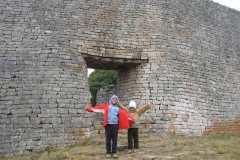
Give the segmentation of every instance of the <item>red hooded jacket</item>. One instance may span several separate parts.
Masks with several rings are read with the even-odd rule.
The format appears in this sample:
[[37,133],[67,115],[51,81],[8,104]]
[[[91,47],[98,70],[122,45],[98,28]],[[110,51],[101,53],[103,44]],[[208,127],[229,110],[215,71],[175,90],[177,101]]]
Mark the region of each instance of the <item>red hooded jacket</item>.
[[[127,112],[120,108],[119,107],[118,123],[118,127],[119,131],[121,129],[129,129],[130,127],[130,126],[129,122],[134,123],[135,123],[135,121]],[[104,113],[104,118],[103,125],[104,127],[107,126],[108,116],[108,111],[109,105],[108,103],[104,103],[104,104],[98,106],[90,107],[89,107],[85,109],[89,112],[100,112]]]

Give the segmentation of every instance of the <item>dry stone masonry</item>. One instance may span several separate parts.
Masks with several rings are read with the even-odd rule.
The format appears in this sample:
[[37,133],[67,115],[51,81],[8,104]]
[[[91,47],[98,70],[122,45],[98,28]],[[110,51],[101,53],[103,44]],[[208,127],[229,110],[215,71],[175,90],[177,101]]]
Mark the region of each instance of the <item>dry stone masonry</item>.
[[67,145],[73,143],[81,138],[102,133],[101,125],[95,114],[88,113],[83,109],[90,105],[89,87],[87,81],[87,68],[119,70],[119,77],[117,86],[111,90],[102,90],[102,100],[106,100],[113,90],[126,107],[130,100],[134,99],[139,107],[152,100],[154,105],[141,117],[142,123],[152,132],[192,135],[209,135],[225,133],[240,134],[240,18],[240,12],[220,5],[209,0],[129,0],[46,0],[2,0],[0,6],[0,48],[0,118],[0,156],[13,156],[35,151],[42,151],[54,145]]

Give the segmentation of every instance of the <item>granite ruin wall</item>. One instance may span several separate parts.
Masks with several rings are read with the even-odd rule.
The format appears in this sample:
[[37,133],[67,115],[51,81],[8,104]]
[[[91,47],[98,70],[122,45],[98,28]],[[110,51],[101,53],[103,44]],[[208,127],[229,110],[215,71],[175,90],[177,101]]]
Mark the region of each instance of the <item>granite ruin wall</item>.
[[95,114],[88,113],[83,109],[90,104],[89,88],[87,81],[87,68],[119,70],[119,77],[115,92],[126,107],[130,100],[134,99],[140,107],[149,100],[153,101],[152,107],[142,116],[141,121],[148,123],[149,130],[153,132],[182,134],[187,135],[208,135],[226,133],[240,134],[240,41],[240,12],[223,6],[208,0],[170,0],[166,1],[148,0],[96,0],[92,1],[82,0],[2,0],[0,6],[0,68],[0,115],[1,119],[0,126],[0,155],[9,156],[19,155],[33,151],[42,151],[53,145],[67,145],[87,136],[99,134],[98,123],[94,119]]

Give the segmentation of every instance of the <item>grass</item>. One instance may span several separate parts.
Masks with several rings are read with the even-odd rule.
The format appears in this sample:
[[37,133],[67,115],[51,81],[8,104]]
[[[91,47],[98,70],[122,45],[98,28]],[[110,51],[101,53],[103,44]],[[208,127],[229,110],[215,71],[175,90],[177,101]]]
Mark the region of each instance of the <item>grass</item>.
[[[140,147],[138,152],[133,154],[128,154],[126,146],[127,146],[127,134],[120,131],[118,141],[118,149],[119,159],[126,160],[152,159],[157,160],[167,159],[182,160],[236,160],[240,159],[240,135],[229,135],[225,134],[216,136],[206,137],[193,137],[177,135],[160,134],[152,133],[143,133],[139,134],[139,143]],[[0,158],[0,160],[27,160],[25,159],[34,160],[60,160],[64,159],[77,160],[92,160],[105,159],[105,137],[92,137],[78,142],[67,147],[63,148],[58,148],[54,147],[49,149],[42,153],[33,153],[26,155],[10,158]]]

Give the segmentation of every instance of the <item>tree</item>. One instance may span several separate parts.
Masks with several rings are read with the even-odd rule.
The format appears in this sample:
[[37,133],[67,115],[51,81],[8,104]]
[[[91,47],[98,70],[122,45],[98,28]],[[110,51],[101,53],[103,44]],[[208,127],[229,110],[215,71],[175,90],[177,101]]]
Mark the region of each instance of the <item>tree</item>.
[[111,85],[112,84],[116,85],[118,76],[118,71],[114,70],[100,70],[96,69],[89,75],[88,82],[91,95],[91,103],[93,106],[96,105],[96,96],[99,89],[105,86]]

